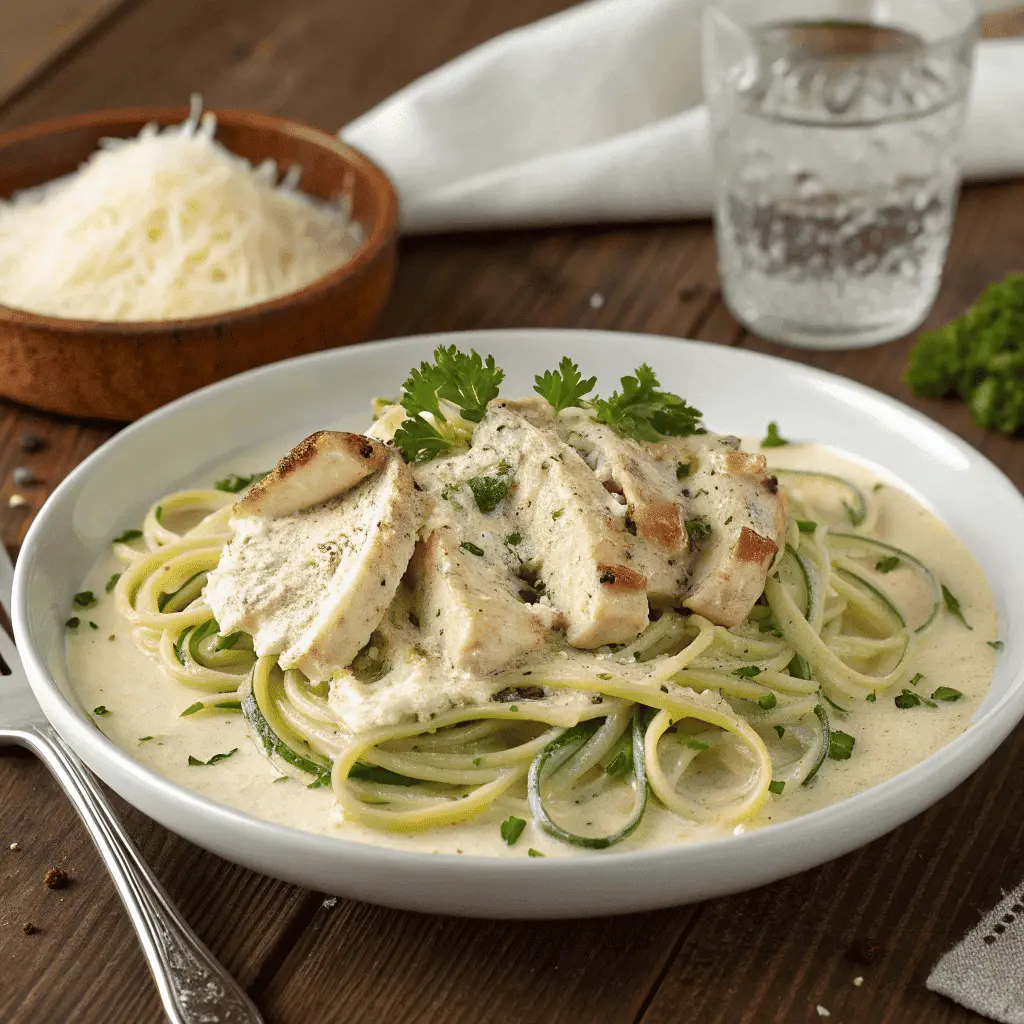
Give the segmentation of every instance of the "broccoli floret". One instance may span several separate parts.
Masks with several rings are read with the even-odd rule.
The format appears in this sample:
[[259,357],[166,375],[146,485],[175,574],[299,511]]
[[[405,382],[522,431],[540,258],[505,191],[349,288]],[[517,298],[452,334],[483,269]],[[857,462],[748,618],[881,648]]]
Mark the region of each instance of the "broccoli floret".
[[1004,281],[990,285],[960,319],[938,330],[922,334],[911,354],[906,376],[907,383],[919,396],[935,396],[956,393],[968,404],[974,422],[980,426],[1010,434],[1024,426],[1024,274],[1011,274]]

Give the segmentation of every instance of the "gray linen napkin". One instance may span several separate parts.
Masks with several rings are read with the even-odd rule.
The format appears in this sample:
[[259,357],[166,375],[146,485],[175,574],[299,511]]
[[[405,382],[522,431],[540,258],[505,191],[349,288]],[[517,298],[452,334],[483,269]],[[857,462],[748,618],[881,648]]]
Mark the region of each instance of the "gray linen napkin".
[[946,996],[966,1007],[1003,1024],[1024,1024],[1024,882],[1005,897],[963,940],[941,958],[926,981],[928,989]]

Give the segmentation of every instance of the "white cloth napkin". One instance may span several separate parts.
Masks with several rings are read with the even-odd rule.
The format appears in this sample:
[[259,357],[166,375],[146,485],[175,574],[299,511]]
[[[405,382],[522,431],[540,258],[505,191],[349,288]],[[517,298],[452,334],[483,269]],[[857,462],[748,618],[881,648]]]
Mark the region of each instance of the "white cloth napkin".
[[[380,163],[399,187],[404,231],[419,232],[593,222],[655,220],[708,215],[712,200],[712,172],[700,70],[703,0],[594,0],[493,39],[418,80],[341,130],[342,137]],[[969,179],[996,178],[1024,171],[1024,40],[982,42],[979,48],[968,122],[965,171]]]

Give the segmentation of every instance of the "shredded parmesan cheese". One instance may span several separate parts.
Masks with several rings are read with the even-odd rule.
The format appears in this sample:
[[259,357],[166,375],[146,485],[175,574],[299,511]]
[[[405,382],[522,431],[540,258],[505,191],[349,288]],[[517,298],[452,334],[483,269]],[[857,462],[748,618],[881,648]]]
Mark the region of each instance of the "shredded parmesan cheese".
[[348,260],[361,242],[361,228],[351,220],[347,203],[329,205],[297,192],[299,168],[293,165],[279,184],[276,163],[267,160],[255,168],[214,140],[216,121],[210,112],[202,116],[195,97],[191,114],[183,124],[160,129],[149,124],[133,139],[109,139],[74,173],[0,201],[0,303],[41,314],[104,321],[169,320],[237,309],[300,289]]

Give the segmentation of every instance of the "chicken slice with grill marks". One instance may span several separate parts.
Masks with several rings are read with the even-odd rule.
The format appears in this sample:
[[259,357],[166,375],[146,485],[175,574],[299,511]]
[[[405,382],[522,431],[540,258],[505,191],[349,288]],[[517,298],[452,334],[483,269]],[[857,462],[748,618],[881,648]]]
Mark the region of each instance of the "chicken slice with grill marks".
[[622,498],[626,508],[625,528],[635,536],[633,566],[647,577],[647,593],[650,601],[662,604],[676,603],[687,587],[692,556],[680,504],[680,486],[675,466],[655,460],[645,446],[594,420],[589,413],[581,409],[567,409],[556,420],[558,434],[584,458],[606,490]]
[[293,449],[261,483],[237,503],[231,525],[233,535],[206,586],[205,595],[223,632],[243,630],[251,634],[258,655],[276,654],[283,668],[297,668],[312,680],[323,680],[351,662],[386,613],[411,557],[423,514],[410,470],[396,452],[359,435],[319,434],[312,435]]
[[777,480],[767,472],[765,457],[741,452],[736,438],[708,434],[666,439],[646,446],[654,458],[671,471],[681,466],[680,500],[688,531],[697,553],[682,604],[722,626],[736,626],[744,620],[762,593],[772,564],[785,543],[786,515]]
[[539,399],[507,400],[494,400],[473,436],[473,450],[486,451],[507,463],[514,479],[506,501],[509,515],[520,530],[551,605],[564,615],[568,642],[578,648],[595,648],[606,644],[630,642],[648,623],[647,579],[632,563],[633,539],[625,529],[625,510],[603,486],[578,453],[558,437],[549,405]]

